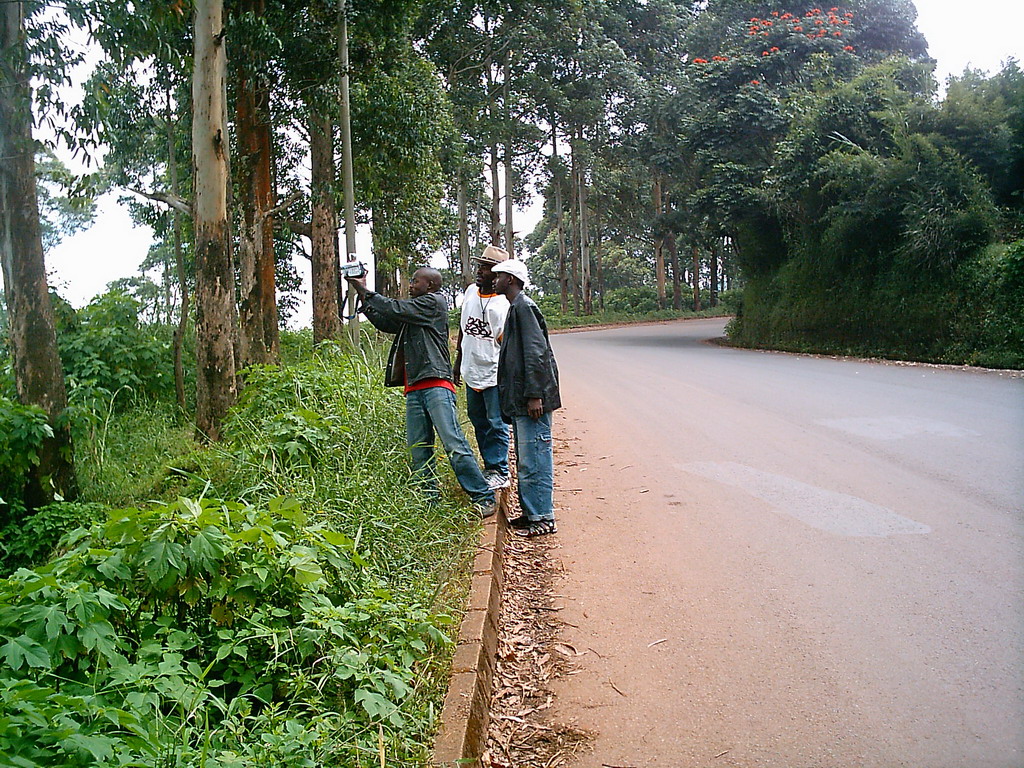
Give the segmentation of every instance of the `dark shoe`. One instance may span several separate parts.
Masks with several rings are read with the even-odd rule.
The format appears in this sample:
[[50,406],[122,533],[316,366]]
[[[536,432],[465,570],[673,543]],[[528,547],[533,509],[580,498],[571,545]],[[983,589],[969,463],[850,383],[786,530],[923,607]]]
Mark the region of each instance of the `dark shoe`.
[[493,500],[491,501],[481,501],[474,503],[473,508],[479,515],[481,519],[485,519],[494,515],[497,510],[497,502]]
[[508,520],[508,525],[513,528],[525,528],[530,524],[530,520],[524,514],[519,516]]
[[556,533],[557,529],[554,520],[541,520],[537,521],[529,521],[525,527],[517,528],[513,528],[513,532],[517,535],[523,537],[534,537]]

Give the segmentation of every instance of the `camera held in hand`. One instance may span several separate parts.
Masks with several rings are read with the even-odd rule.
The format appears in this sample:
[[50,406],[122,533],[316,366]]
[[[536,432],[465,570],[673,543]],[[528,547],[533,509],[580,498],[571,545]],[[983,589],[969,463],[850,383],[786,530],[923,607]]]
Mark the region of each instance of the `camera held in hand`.
[[341,264],[340,268],[342,277],[349,279],[358,279],[367,276],[367,268],[361,261],[350,261]]

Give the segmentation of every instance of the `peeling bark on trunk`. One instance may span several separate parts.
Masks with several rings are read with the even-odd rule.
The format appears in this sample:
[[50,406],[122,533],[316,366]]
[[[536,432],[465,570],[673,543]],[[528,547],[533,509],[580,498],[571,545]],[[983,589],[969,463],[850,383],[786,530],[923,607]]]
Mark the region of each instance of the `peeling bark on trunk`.
[[[236,110],[236,124],[240,156],[238,160],[240,201],[243,217],[240,239],[240,264],[241,292],[239,308],[240,322],[240,366],[275,363],[279,352],[279,334],[276,298],[276,283],[272,216],[268,213],[274,205],[272,174],[272,151],[268,88],[253,71],[243,71],[239,77]],[[264,0],[244,0],[241,10],[259,16],[264,13]]]
[[339,313],[338,288],[339,275],[337,245],[337,208],[331,188],[335,177],[335,168],[332,137],[333,127],[329,119],[316,113],[313,105],[309,103],[310,121],[312,209],[312,317],[314,344],[329,339],[339,339],[341,331]]
[[37,464],[26,479],[24,502],[30,510],[53,501],[55,491],[65,498],[74,498],[78,492],[71,456],[71,436],[69,425],[60,426],[60,418],[67,406],[65,383],[57,346],[54,316],[47,285],[36,192],[34,145],[31,132],[31,88],[22,34],[22,4],[18,2],[0,3],[0,72],[3,82],[0,92],[0,253],[7,303],[11,354],[18,400],[23,404],[39,406],[45,411],[53,431],[52,438],[44,439]]
[[195,7],[193,99],[193,144],[195,213],[197,319],[197,428],[212,441],[220,438],[222,421],[236,398],[235,313],[235,289],[228,219],[228,148],[224,83],[226,67],[223,32],[223,0],[197,0]]

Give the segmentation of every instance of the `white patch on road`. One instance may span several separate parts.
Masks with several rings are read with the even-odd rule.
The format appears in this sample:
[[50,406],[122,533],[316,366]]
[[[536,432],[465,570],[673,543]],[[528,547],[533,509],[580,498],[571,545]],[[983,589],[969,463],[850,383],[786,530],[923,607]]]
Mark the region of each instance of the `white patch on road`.
[[932,531],[930,527],[898,514],[889,509],[854,496],[832,491],[780,475],[761,471],[745,465],[731,462],[698,462],[677,465],[680,469],[720,483],[738,488],[767,503],[779,512],[817,529],[834,534],[853,537],[883,537],[905,534],[927,534]]
[[883,440],[897,440],[922,434],[953,438],[962,438],[980,434],[947,422],[916,418],[891,416],[893,417],[855,417],[832,419],[823,419],[816,421],[821,425],[865,438]]

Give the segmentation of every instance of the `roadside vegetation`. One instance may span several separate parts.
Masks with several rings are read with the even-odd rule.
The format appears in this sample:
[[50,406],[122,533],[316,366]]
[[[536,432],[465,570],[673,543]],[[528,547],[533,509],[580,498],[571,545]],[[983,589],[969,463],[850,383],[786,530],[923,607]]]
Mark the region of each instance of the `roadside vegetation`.
[[31,461],[46,429],[45,415],[14,403],[8,365],[0,401],[0,568],[0,699],[0,765],[315,766],[424,765],[447,683],[450,652],[476,525],[458,500],[429,505],[412,484],[406,457],[401,395],[380,386],[379,348],[368,343],[361,354],[349,354],[329,343],[313,349],[308,332],[284,335],[283,365],[249,368],[244,393],[225,421],[225,439],[214,445],[194,442],[195,428],[173,401],[165,328],[138,325],[132,300],[115,293],[100,297],[80,313],[67,309],[62,336],[81,495],[31,510],[17,508],[24,461]]
[[[381,389],[377,340],[345,322],[339,263],[355,251],[356,223],[370,228],[375,288],[398,297],[415,265],[443,260],[451,298],[473,278],[472,257],[490,243],[527,258],[532,281],[552,328],[729,313],[733,344],[1024,368],[1024,74],[1012,59],[997,73],[966,71],[939,88],[912,2],[859,0],[828,8],[753,0],[479,3],[426,0],[176,1],[67,0],[61,3],[0,1],[0,268],[0,627],[0,765],[300,766],[423,763],[443,683],[447,645],[473,525],[455,500],[431,508],[412,485],[405,458],[401,395]],[[79,310],[54,295],[48,280],[46,250],[90,223],[100,194],[113,191],[154,241],[138,270]],[[308,274],[312,331],[283,333]],[[521,211],[542,195],[540,223],[526,233]],[[69,153],[89,169],[77,174],[64,165]]]
[[734,314],[739,296],[737,292],[727,292],[720,295],[712,307],[706,291],[703,296],[703,309],[694,310],[690,301],[684,302],[685,308],[677,309],[671,308],[659,309],[656,290],[652,288],[620,289],[610,292],[602,307],[595,306],[592,314],[582,315],[570,312],[562,313],[558,296],[546,295],[537,299],[550,329],[564,329],[603,325],[630,324],[702,317],[724,317]]

